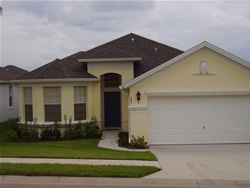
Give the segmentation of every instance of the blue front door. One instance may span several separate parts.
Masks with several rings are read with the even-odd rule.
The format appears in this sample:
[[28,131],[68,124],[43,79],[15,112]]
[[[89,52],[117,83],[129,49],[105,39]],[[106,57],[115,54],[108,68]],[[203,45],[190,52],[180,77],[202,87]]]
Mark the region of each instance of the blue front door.
[[104,114],[105,122],[104,120],[105,126],[105,128],[120,128],[121,126],[121,102],[120,97],[121,99],[120,92],[104,92]]

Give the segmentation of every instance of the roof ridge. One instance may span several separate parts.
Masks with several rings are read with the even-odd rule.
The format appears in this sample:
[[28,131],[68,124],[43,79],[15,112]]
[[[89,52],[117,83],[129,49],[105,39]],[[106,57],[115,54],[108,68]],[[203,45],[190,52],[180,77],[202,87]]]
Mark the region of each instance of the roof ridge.
[[80,55],[82,52],[82,54],[86,52],[83,51],[78,51],[80,52],[77,52],[68,56],[65,57],[61,59],[63,61],[67,60],[67,59],[77,55]]
[[130,33],[128,34],[123,36],[112,40],[108,42],[104,43],[100,45],[90,49],[85,52],[87,53],[93,51],[95,49],[97,49],[104,46],[114,42],[115,41],[117,41],[130,35],[134,33]]
[[170,48],[181,51],[181,52],[185,52],[184,51],[179,49],[165,44],[151,39],[141,36],[137,34],[131,33],[132,34],[136,36],[144,39],[158,44],[165,46],[169,48]]
[[110,49],[116,51],[117,51],[123,54],[128,55],[132,57],[136,57],[137,56],[133,54],[120,49],[121,48],[111,46],[107,46],[106,48],[101,49],[98,51],[92,53],[86,56],[85,57],[87,60],[89,56],[90,57],[94,55],[96,55],[102,52],[106,52],[105,51]]

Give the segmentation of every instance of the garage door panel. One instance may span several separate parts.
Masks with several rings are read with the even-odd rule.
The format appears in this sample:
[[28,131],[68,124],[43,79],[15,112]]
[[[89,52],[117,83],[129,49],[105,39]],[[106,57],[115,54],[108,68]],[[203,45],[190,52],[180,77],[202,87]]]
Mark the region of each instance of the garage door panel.
[[149,117],[149,144],[183,144],[216,143],[250,143],[250,96],[205,96],[199,97],[149,97],[148,103]]
[[[192,128],[194,129],[168,129],[167,133],[162,133],[162,132],[158,130],[156,131],[152,131],[153,134],[158,135],[166,135],[164,136],[171,135],[198,135],[196,134],[203,135],[208,135],[206,134],[215,135],[221,135],[226,134],[224,135],[233,134],[242,134],[242,129],[240,128],[228,128],[226,133],[224,128],[205,129],[200,129],[202,128],[196,129]],[[244,129],[244,130],[246,134],[250,134],[250,129],[248,128],[249,129]]]

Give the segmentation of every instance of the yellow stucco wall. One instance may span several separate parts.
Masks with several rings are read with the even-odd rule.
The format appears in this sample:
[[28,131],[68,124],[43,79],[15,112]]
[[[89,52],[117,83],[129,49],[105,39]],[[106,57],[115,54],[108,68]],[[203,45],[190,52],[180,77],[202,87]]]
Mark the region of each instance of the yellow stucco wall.
[[61,89],[61,120],[64,124],[65,123],[65,119],[64,117],[66,116],[68,122],[71,117],[73,121],[74,119],[74,87],[70,86],[62,86]]
[[94,75],[99,78],[100,78],[101,75],[108,73],[116,73],[121,75],[122,77],[122,84],[132,79],[134,74],[133,71],[133,62],[104,62],[99,63],[95,62],[97,63],[88,63],[88,72]]
[[[218,54],[211,52],[207,53],[201,50],[197,55],[185,59],[169,68],[166,68],[159,73],[152,76],[143,80],[131,87],[130,92],[130,97],[132,97],[132,103],[130,103],[130,107],[147,107],[147,92],[185,92],[208,91],[250,91],[250,74],[242,69],[238,68],[239,67],[238,63],[234,62],[225,58]],[[134,113],[130,113],[130,122],[129,126],[131,131],[131,135],[139,135],[143,133],[146,139],[148,136],[148,118],[146,114]],[[200,72],[200,64],[203,59],[208,63],[208,72],[216,74],[214,75],[192,75]],[[136,93],[139,91],[141,94],[141,99],[139,105],[136,99]]]
[[44,91],[43,87],[35,86],[36,87],[32,87],[32,100],[33,114],[33,118],[35,118],[37,119],[37,123],[42,124],[40,123],[44,123],[45,116],[44,109]]
[[23,87],[19,87],[19,114],[20,122],[25,122],[25,117],[24,112],[25,114],[24,109],[24,91]]
[[131,121],[133,126],[130,126],[130,138],[133,136],[137,137],[135,138],[144,136],[145,141],[148,142],[148,113],[146,112],[130,112],[130,121]]
[[[148,81],[143,83],[131,88],[131,97],[133,97],[133,102],[130,106],[147,106],[147,99],[146,92],[175,92],[216,91],[250,91],[250,74],[239,69],[235,66],[227,63],[223,61],[218,57],[206,53],[202,53],[198,55],[164,73],[163,73]],[[208,71],[211,73],[215,73],[215,75],[192,75],[200,72],[200,62],[203,60],[207,61],[208,65]],[[142,95],[139,105],[136,99],[136,94],[139,90]]]

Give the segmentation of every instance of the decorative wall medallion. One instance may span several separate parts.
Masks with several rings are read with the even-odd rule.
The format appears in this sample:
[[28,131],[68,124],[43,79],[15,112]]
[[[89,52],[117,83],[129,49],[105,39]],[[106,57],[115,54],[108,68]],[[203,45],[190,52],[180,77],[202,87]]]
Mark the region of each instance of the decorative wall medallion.
[[200,74],[207,74],[208,72],[208,66],[207,62],[203,60],[200,64]]
[[204,60],[202,60],[200,64],[200,73],[195,73],[192,75],[215,75],[215,73],[209,73],[208,70],[208,63]]

